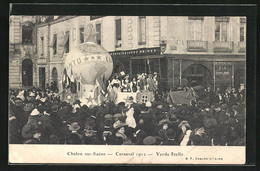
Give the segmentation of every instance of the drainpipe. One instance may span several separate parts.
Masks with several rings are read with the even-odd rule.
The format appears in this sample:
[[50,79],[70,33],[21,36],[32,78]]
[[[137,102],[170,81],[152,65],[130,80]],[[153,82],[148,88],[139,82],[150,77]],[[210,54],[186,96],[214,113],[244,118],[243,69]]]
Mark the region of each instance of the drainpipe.
[[48,42],[47,46],[48,50],[48,55],[47,64],[48,62],[46,69],[48,68],[48,74],[47,83],[49,83],[50,77],[50,63],[49,65],[50,61],[50,23],[48,23],[48,33],[47,38],[48,36]]

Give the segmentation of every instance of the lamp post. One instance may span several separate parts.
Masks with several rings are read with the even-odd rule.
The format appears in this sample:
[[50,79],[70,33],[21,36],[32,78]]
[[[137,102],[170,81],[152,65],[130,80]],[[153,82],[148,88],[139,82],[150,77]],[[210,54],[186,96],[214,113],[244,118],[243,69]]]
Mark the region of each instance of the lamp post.
[[166,40],[162,40],[160,44],[160,53],[161,55],[165,53],[166,49],[166,44],[167,46]]

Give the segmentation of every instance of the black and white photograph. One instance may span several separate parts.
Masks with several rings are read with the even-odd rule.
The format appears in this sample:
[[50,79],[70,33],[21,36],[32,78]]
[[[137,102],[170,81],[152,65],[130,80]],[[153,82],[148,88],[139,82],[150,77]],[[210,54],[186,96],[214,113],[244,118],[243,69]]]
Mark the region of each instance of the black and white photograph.
[[[183,148],[191,149],[200,153],[196,148],[222,148],[225,152],[242,146],[242,153],[239,157],[245,158],[246,132],[246,42],[247,16],[133,16],[55,15],[10,15],[9,22],[9,142],[9,159],[11,163],[32,163],[23,158],[24,150],[34,149],[30,159],[34,159],[37,154],[37,148],[42,146],[42,153],[51,156],[50,148],[59,147],[58,154],[64,147],[64,156],[76,161],[75,156],[88,161],[91,157],[91,162],[99,156],[116,160],[125,157],[138,158],[142,161],[133,161],[133,163],[158,163],[156,162],[139,158],[163,156],[161,160],[170,161],[175,159],[166,156],[178,157],[179,163],[220,162],[225,158],[220,156],[190,157],[187,153],[193,150],[181,151],[176,150]],[[136,146],[145,152],[130,151]],[[161,149],[165,150],[149,151],[144,149]],[[244,164],[245,160],[238,160],[238,164]],[[127,149],[116,152],[116,148]],[[84,149],[89,151],[80,151],[76,148]],[[46,161],[52,163],[50,156]],[[97,150],[106,149],[105,153]],[[97,159],[97,163],[103,163]]]

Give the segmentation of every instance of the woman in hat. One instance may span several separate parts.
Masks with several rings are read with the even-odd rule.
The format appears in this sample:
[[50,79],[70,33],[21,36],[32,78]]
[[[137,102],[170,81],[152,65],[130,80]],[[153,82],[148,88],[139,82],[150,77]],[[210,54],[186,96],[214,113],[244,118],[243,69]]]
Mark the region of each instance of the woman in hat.
[[160,121],[158,125],[160,128],[160,130],[158,132],[159,137],[162,138],[163,142],[165,142],[168,138],[167,133],[168,127],[169,129],[169,124],[171,124],[169,120],[165,119],[164,119]]
[[186,120],[182,121],[181,121],[178,127],[176,139],[181,146],[186,146],[188,144],[190,135],[192,131],[191,128],[190,123],[189,125],[188,121],[184,121]]
[[114,76],[113,80],[111,82],[112,88],[117,94],[117,92],[121,92],[121,88],[119,87],[121,87],[121,83],[118,76],[116,76],[118,75]]
[[31,113],[28,119],[28,120],[27,124],[31,125],[33,129],[37,129],[38,127],[38,121],[40,113],[38,109],[36,107]]
[[126,124],[121,122],[122,121],[118,121],[116,122],[115,122],[113,126],[115,130],[115,135],[114,133],[115,143],[117,145],[121,145],[125,142],[123,141],[129,141],[129,138],[126,136],[125,131],[127,125]]

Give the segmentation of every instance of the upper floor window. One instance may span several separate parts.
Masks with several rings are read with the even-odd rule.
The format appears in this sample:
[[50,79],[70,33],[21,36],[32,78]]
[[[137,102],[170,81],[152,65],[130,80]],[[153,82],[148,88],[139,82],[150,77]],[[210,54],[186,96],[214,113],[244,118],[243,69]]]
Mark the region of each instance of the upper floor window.
[[246,20],[245,19],[247,18],[240,18],[240,42],[245,42],[246,36],[246,26],[245,28],[246,24]]
[[84,27],[80,27],[82,28],[79,28],[80,34],[80,43],[84,43]]
[[57,34],[54,34],[53,36],[53,40],[51,46],[53,49],[53,54],[56,55],[57,53]]
[[115,24],[116,28],[116,39],[115,46],[117,47],[121,47],[121,19],[117,19],[115,22],[116,26]]
[[215,20],[215,41],[227,41],[228,37],[228,29],[229,17],[216,17]]
[[41,40],[41,54],[43,57],[44,53],[44,37],[42,35]]
[[96,29],[97,35],[96,36],[97,44],[101,45],[101,24],[96,24]]
[[65,35],[65,48],[64,46],[65,50],[65,53],[68,53],[70,49],[69,50],[70,46],[70,43],[69,45],[70,41],[69,36],[69,31],[67,31]]
[[202,40],[202,36],[203,24],[203,16],[202,18],[200,17],[190,17],[188,18],[189,20],[188,35],[188,39],[191,40]]
[[139,16],[139,45],[147,43],[146,42],[146,17],[144,16]]
[[22,26],[22,43],[32,43],[32,29],[33,31],[32,27],[28,26],[24,26],[26,25]]

